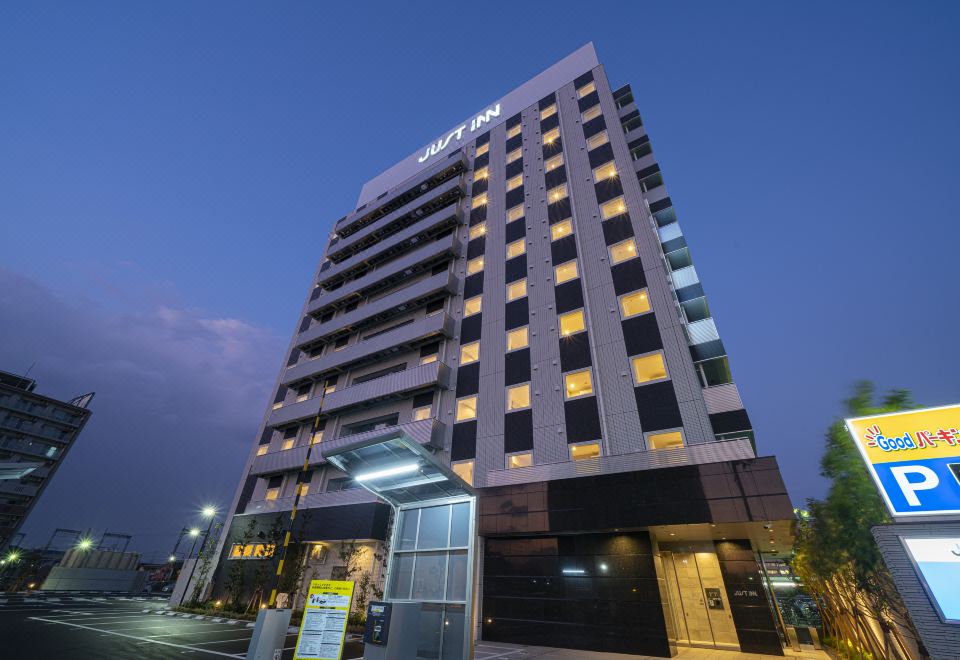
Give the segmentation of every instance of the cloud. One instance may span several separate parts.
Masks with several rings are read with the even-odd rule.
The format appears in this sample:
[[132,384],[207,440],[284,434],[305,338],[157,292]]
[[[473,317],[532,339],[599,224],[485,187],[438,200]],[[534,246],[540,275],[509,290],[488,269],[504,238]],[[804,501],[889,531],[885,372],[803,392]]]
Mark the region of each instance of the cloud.
[[[181,527],[194,521],[195,511],[206,502],[217,502],[223,509],[230,504],[281,361],[285,342],[269,330],[232,318],[214,318],[200,310],[176,306],[167,295],[162,303],[152,301],[147,292],[120,312],[89,299],[67,298],[30,279],[0,267],[0,369],[22,373],[32,362],[39,393],[63,399],[94,390],[93,415],[25,526],[30,542],[43,543],[53,527],[120,531],[135,535],[133,546],[152,551],[171,547]],[[127,289],[123,298],[137,294]]]

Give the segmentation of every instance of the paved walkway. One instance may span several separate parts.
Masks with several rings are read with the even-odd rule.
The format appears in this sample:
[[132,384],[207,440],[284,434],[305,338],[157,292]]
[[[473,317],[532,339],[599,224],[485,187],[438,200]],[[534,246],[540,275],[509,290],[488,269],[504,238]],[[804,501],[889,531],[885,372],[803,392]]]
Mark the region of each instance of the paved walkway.
[[[475,660],[524,660],[530,658],[541,660],[647,660],[651,656],[646,656],[526,646],[489,642],[477,643]],[[780,660],[784,657],[799,660],[830,660],[830,656],[824,652],[812,649],[797,652],[787,649],[784,656],[775,656],[743,653],[723,650],[679,647],[676,660]]]

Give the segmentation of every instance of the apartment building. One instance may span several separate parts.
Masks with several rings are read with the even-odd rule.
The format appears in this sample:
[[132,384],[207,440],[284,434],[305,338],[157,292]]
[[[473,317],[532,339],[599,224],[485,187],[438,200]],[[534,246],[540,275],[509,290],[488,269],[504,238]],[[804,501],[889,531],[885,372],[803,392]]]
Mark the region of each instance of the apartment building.
[[35,393],[36,382],[32,379],[6,372],[0,371],[0,553],[13,542],[24,522],[91,415],[87,407],[94,394],[86,394],[65,402]]
[[[477,635],[485,640],[668,656],[683,644],[780,654],[778,623],[758,557],[790,551],[793,511],[774,457],[757,457],[752,426],[733,379],[727,355],[630,85],[612,87],[590,43],[449,130],[364,185],[356,208],[335,222],[308,293],[232,510],[222,544],[218,586],[230,561],[245,560],[236,538],[252,516],[261,532],[296,505],[300,541],[315,546],[310,575],[337,576],[336,544],[356,538],[381,554],[388,534],[389,507],[325,459],[349,442],[404,437],[422,445],[473,489],[478,498],[479,568],[474,589]],[[415,569],[389,575],[386,596],[392,599],[457,602],[428,588],[445,578],[434,569],[419,578]],[[277,561],[269,539],[248,560]]]

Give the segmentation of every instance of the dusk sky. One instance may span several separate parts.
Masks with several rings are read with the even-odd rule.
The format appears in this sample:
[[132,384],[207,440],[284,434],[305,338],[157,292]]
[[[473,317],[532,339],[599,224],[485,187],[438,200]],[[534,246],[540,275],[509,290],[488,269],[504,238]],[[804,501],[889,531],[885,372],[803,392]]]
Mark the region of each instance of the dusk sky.
[[385,3],[269,2],[7,2],[0,8],[0,368],[37,378],[39,392],[65,398],[96,390],[92,418],[25,526],[29,543],[44,544],[54,527],[132,533],[134,549],[166,553],[203,503],[229,506],[332,222],[354,208],[361,184],[588,41],[592,40],[614,88],[630,82],[757,433],[760,454],[776,454],[795,504],[826,493],[818,466],[825,431],[858,378],[911,390],[920,404],[960,402],[955,349],[960,317],[957,299],[960,234],[960,4],[947,2],[527,3]]

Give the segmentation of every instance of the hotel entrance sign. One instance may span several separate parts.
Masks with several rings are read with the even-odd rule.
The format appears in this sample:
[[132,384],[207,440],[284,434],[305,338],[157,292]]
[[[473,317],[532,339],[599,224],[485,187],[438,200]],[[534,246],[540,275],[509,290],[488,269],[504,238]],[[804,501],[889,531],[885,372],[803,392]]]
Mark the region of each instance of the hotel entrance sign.
[[896,518],[900,518],[960,515],[960,405],[955,405],[848,419],[846,424],[891,514]]

